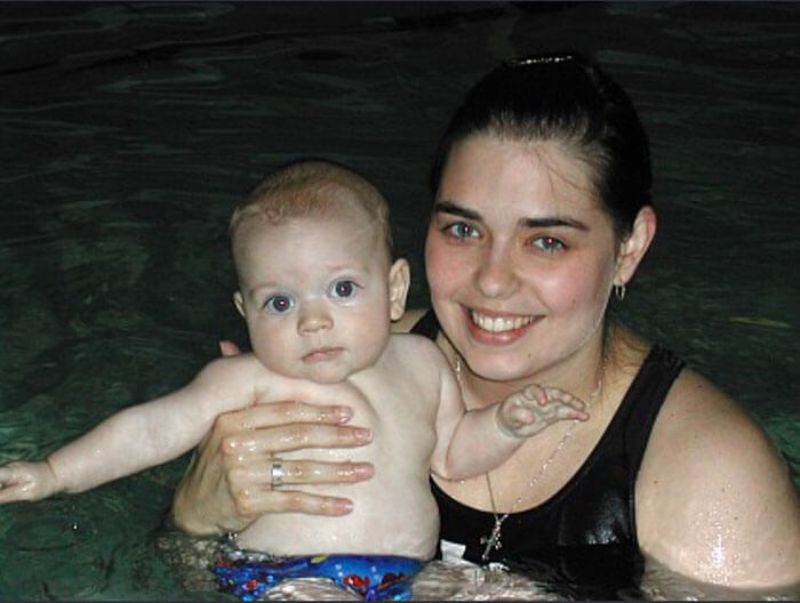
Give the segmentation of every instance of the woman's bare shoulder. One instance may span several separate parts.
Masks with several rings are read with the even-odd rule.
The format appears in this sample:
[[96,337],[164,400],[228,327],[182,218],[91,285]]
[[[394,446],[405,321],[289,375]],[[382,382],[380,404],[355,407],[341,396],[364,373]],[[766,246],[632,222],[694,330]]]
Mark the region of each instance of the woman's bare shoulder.
[[637,481],[636,491],[637,527],[642,550],[679,573],[708,582],[725,581],[729,586],[768,587],[800,581],[800,569],[795,562],[800,556],[800,505],[786,466],[765,431],[734,400],[705,378],[686,368],[674,383],[655,423]]
[[773,451],[763,430],[747,412],[727,394],[706,378],[689,368],[683,370],[675,381],[666,398],[654,427],[651,443],[656,451],[661,447],[672,448],[680,444],[688,460],[702,464],[707,462],[696,455],[697,451],[709,449],[724,450],[731,448],[730,453],[735,455],[743,446],[755,447],[771,456]]

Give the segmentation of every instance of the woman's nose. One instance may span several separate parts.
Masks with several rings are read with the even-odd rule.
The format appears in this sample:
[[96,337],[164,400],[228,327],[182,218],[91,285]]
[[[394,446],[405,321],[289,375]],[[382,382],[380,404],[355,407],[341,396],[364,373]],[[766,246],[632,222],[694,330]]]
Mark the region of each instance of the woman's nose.
[[325,308],[323,303],[319,302],[311,302],[305,304],[301,311],[298,326],[298,331],[302,334],[308,334],[323,330],[330,329],[333,324],[332,314]]
[[506,298],[516,291],[518,284],[513,261],[507,249],[495,247],[487,249],[480,261],[476,277],[476,283],[480,292],[487,298]]

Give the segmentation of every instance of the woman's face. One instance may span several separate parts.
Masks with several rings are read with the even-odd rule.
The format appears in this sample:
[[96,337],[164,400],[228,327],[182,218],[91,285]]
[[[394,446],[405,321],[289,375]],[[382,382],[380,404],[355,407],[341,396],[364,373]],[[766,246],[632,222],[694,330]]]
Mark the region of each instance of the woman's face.
[[474,373],[486,379],[510,381],[553,368],[580,353],[590,341],[602,336],[602,322],[615,274],[617,244],[610,219],[594,196],[587,166],[566,153],[556,142],[525,143],[488,135],[473,135],[453,148],[443,173],[426,242],[426,268],[433,306],[444,331]]

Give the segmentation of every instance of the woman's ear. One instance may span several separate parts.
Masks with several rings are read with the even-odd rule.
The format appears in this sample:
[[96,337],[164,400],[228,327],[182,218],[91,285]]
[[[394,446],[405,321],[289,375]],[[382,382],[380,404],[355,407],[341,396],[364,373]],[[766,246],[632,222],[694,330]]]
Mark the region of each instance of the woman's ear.
[[237,310],[242,317],[246,319],[243,297],[240,291],[236,291],[233,295],[234,304]]
[[631,233],[620,245],[616,270],[613,283],[615,287],[625,286],[633,277],[635,272],[650,246],[656,233],[657,225],[656,214],[652,206],[644,206],[639,211],[633,225]]
[[389,278],[390,310],[390,317],[392,321],[400,320],[405,311],[406,300],[410,285],[410,266],[406,259],[399,259],[390,267]]

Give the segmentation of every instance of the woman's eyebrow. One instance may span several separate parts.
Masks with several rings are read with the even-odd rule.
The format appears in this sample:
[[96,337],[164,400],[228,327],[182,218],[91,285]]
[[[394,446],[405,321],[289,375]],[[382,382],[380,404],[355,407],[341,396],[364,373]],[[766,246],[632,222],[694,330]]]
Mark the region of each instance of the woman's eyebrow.
[[474,221],[482,221],[481,215],[477,212],[462,207],[452,202],[446,201],[436,201],[433,207],[433,213],[446,213],[456,215]]
[[525,218],[520,220],[519,224],[526,228],[539,228],[562,227],[568,227],[577,229],[583,231],[588,231],[589,229],[587,225],[580,221],[564,217],[544,217],[542,218]]
[[[556,217],[528,218],[519,219],[519,226],[530,229],[537,228],[566,227],[573,228],[583,231],[589,231],[588,226],[582,222],[571,218],[554,216]],[[481,214],[473,210],[467,209],[449,201],[439,201],[434,204],[433,213],[446,213],[462,217],[471,220],[479,222],[483,221]]]

